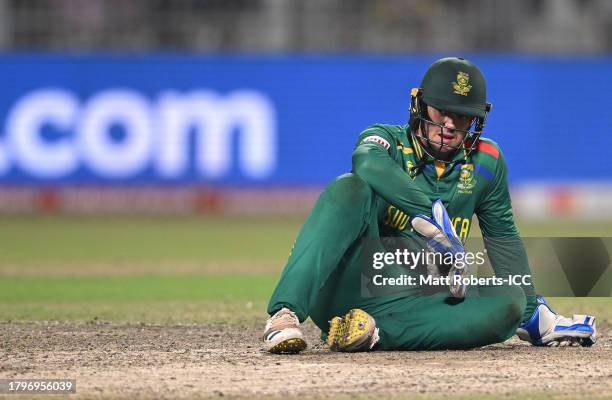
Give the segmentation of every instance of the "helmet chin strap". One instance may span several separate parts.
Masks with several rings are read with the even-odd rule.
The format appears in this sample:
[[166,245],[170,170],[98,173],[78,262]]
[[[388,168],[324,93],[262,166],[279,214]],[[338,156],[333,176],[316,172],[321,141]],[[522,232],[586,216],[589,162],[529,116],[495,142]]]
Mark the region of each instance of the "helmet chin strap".
[[[475,148],[486,122],[486,117],[491,108],[490,103],[486,103],[484,118],[476,117],[470,127],[466,130],[460,130],[466,134],[458,146],[454,146],[444,143],[444,138],[441,134],[441,141],[434,141],[429,138],[429,128],[425,125],[437,125],[441,130],[448,129],[444,125],[435,123],[427,118],[425,105],[420,98],[421,89],[416,88],[411,91],[411,100],[409,128],[413,136],[424,153],[435,160],[448,164],[450,164],[458,151],[464,151],[464,160],[470,155]],[[447,153],[448,157],[439,153],[442,148],[452,149]],[[435,149],[433,145],[439,146],[439,149]],[[469,130],[472,126],[475,130]]]
[[[468,138],[469,134],[467,131],[459,146],[455,146],[445,143],[443,135],[441,135],[441,141],[435,141],[429,138],[429,125],[435,125],[443,129],[447,129],[443,125],[434,123],[419,117],[419,123],[416,130],[417,132],[412,135],[420,142],[419,144],[425,153],[433,159],[447,164],[451,163],[457,152],[463,150],[466,158],[468,153],[466,150],[465,143]],[[446,152],[441,151],[443,148],[450,149],[450,151]]]

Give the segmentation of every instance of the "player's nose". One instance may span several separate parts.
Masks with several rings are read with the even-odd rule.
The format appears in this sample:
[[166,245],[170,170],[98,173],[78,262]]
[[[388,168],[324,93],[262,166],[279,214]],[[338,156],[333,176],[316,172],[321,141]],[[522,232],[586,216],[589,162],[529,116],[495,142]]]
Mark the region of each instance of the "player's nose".
[[445,116],[443,122],[445,128],[451,132],[453,132],[456,127],[456,125],[454,119],[450,116]]

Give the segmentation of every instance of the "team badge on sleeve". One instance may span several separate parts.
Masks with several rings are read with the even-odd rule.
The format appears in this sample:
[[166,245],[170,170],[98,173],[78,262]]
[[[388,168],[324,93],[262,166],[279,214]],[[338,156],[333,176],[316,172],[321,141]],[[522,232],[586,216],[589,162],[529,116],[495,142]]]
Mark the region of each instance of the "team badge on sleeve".
[[388,141],[381,137],[376,135],[372,136],[369,136],[363,139],[361,143],[373,142],[377,143],[381,145],[387,150],[391,147]]

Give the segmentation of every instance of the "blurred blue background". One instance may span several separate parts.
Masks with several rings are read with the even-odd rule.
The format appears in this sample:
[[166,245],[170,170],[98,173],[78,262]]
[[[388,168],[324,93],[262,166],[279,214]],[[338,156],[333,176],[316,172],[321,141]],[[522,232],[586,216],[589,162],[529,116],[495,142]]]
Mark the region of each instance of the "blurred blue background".
[[323,0],[87,0],[8,0],[0,4],[0,213],[62,212],[72,213],[245,213],[250,214],[307,213],[323,186],[334,177],[350,170],[350,155],[359,132],[374,123],[404,124],[407,120],[410,88],[417,86],[425,70],[437,58],[463,55],[480,66],[487,79],[489,100],[493,105],[484,135],[499,143],[506,156],[515,212],[526,218],[612,219],[612,163],[611,159],[612,75],[612,2],[608,0]]
[[[410,88],[418,86],[422,73],[442,54],[414,56],[304,56],[206,56],[167,55],[101,56],[35,55],[5,55],[0,58],[0,120],[4,129],[0,139],[0,182],[14,184],[80,184],[87,183],[190,184],[268,186],[323,185],[334,177],[350,170],[350,155],[358,133],[372,123],[405,124]],[[610,180],[612,171],[610,122],[612,118],[612,57],[545,57],[464,55],[481,67],[488,81],[488,98],[493,104],[484,135],[498,142],[506,155],[512,183],[544,181],[566,182]]]

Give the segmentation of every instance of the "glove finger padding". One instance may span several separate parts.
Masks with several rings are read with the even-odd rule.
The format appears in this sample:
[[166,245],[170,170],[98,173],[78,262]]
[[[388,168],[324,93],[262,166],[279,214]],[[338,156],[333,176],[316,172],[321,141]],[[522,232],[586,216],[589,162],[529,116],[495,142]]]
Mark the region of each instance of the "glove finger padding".
[[[463,245],[456,233],[446,210],[441,200],[436,200],[432,205],[432,218],[422,215],[417,215],[413,217],[411,223],[416,232],[428,239],[427,245],[431,251],[443,254],[452,254],[454,259],[457,255],[465,252]],[[454,261],[448,273],[449,281],[449,289],[452,297],[463,298],[467,290],[467,285],[462,284],[462,279],[469,274],[469,270],[463,265],[458,265]]]
[[449,280],[449,290],[452,296],[456,298],[464,298],[466,294],[467,290],[469,286],[463,283],[463,278],[469,277],[470,273],[469,266],[465,265],[461,267],[457,267],[455,263],[451,268],[448,274]]
[[421,214],[417,214],[419,215],[414,216],[411,222],[412,226],[418,233],[424,237],[429,238],[433,238],[439,236],[444,236],[442,229],[434,220]]
[[443,231],[449,238],[453,238],[459,240],[446,209],[440,199],[437,199],[432,205],[432,215],[437,224],[441,227]]
[[453,254],[464,252],[464,247],[461,241],[458,237],[453,226],[449,216],[441,200],[437,199],[432,205],[432,213],[433,219],[420,214],[413,217],[411,223],[416,232],[422,236],[429,239],[428,245],[435,251],[443,253],[449,252]]
[[443,253],[446,253],[452,246],[448,238],[443,231],[441,226],[439,225],[432,219],[423,215],[418,215],[412,218],[411,223],[416,232],[428,239],[428,246],[431,250]]

